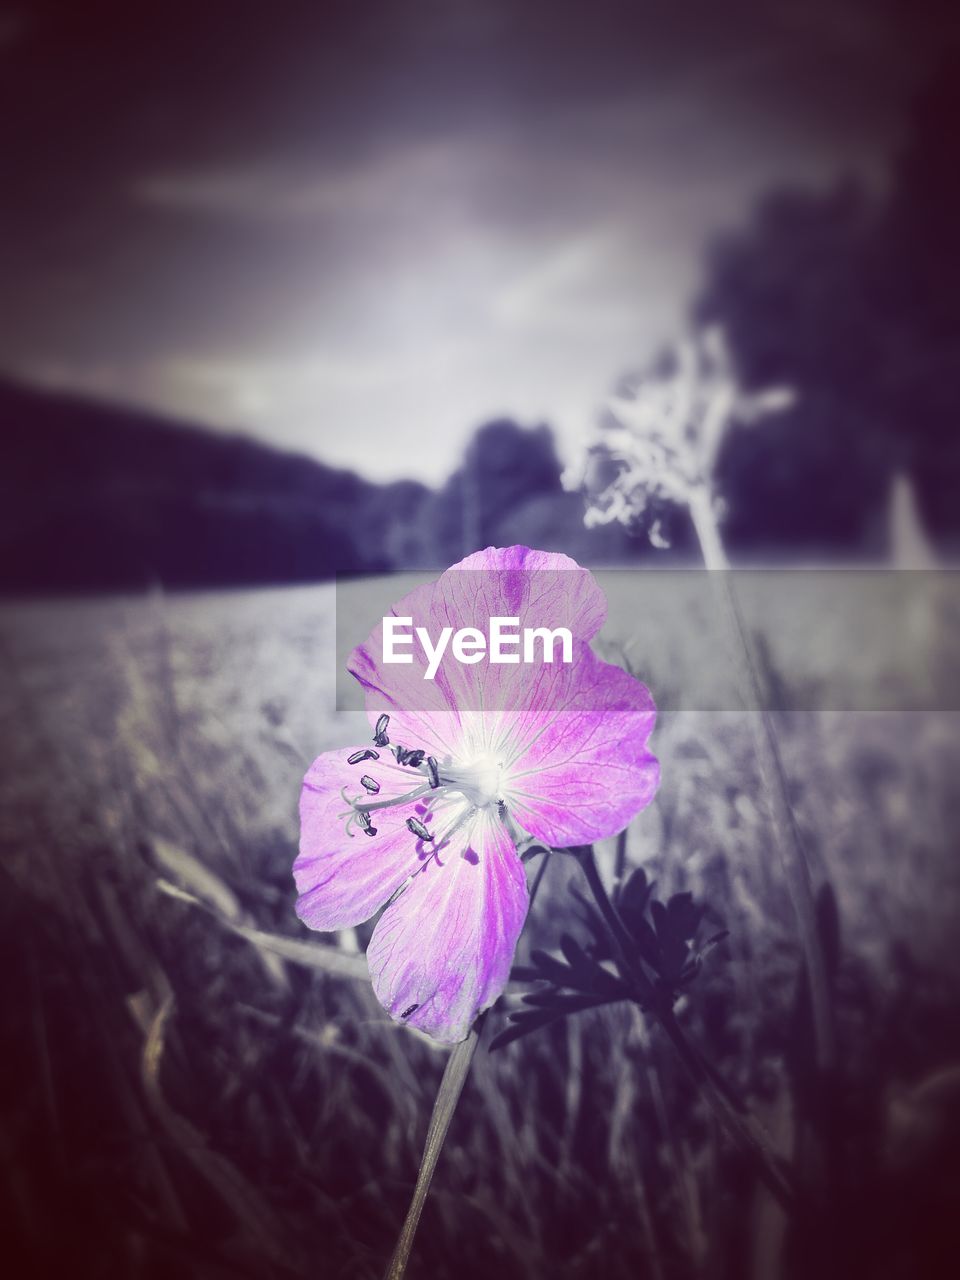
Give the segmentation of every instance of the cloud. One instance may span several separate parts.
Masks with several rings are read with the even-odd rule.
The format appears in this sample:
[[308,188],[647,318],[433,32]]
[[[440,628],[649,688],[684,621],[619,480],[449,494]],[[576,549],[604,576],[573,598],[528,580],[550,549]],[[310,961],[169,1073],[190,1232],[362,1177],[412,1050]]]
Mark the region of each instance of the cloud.
[[[8,186],[26,194],[13,232],[1,246],[8,306],[0,320],[0,356],[10,368],[57,367],[61,379],[226,428],[237,426],[381,476],[402,474],[419,455],[433,479],[454,465],[468,429],[498,412],[550,419],[569,435],[585,423],[614,378],[672,332],[693,289],[706,236],[744,217],[756,193],[778,181],[818,182],[887,150],[888,134],[867,128],[887,84],[872,61],[861,78],[857,39],[781,6],[706,6],[678,17],[656,7],[601,0],[596,9],[538,0],[430,0],[421,21],[401,6],[347,6],[332,27],[324,6],[308,6],[288,25],[265,7],[257,22],[237,12],[229,58],[224,58],[221,12],[175,0],[173,15],[158,11],[145,41],[137,12],[118,5],[110,52],[78,12],[49,62],[9,59],[37,135],[23,140]],[[37,165],[37,155],[59,153],[66,110],[75,110],[79,146],[56,167]],[[74,90],[78,41],[90,71],[81,96]],[[164,52],[190,52],[183,68]]]
[[334,214],[347,214],[372,208],[385,175],[365,170],[335,174],[313,175],[288,171],[267,165],[246,168],[175,171],[139,177],[132,184],[132,196],[137,201],[155,208],[179,213],[211,215],[260,222],[308,221]]
[[488,168],[494,148],[476,140],[467,148],[451,139],[422,137],[364,154],[337,166],[317,160],[280,162],[268,156],[236,167],[208,167],[140,175],[130,184],[133,200],[155,208],[186,213],[198,213],[270,223],[305,222],[317,219],[377,214],[387,218],[412,207],[443,209],[460,202],[478,168]]

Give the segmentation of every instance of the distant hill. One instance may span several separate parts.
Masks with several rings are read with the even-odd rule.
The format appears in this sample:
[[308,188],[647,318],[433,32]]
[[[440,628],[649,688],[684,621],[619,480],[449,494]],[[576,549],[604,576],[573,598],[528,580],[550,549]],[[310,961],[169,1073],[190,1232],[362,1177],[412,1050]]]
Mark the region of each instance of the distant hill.
[[587,564],[631,562],[650,554],[648,543],[616,527],[584,529],[582,498],[563,492],[552,432],[546,427],[524,428],[507,418],[485,424],[476,431],[461,465],[436,492],[412,480],[377,486],[356,474],[237,435],[220,434],[137,410],[0,380],[0,593],[136,590],[154,585],[182,588],[319,581],[341,574],[380,572],[392,568],[441,568],[480,546],[516,541],[567,552]]
[[161,583],[172,588],[322,580],[338,573],[378,571],[404,562],[408,536],[430,491],[413,480],[378,486],[347,470],[332,469],[306,457],[280,451],[241,436],[221,435],[134,410],[0,381],[0,592],[125,589]]

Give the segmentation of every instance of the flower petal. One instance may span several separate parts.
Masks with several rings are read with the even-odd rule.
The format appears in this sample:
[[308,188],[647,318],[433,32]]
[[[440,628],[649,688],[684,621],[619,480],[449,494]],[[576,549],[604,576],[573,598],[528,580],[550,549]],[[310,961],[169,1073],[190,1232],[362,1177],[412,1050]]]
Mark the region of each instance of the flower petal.
[[505,799],[513,816],[531,835],[557,847],[581,844],[616,834],[653,799],[659,780],[659,764],[646,747],[657,713],[648,688],[620,668],[602,661],[585,646],[581,646],[572,665],[542,668],[540,703],[520,707],[500,748],[506,763]]
[[367,953],[375,994],[391,1015],[448,1044],[464,1039],[477,1015],[495,1001],[506,983],[528,905],[525,870],[495,809],[481,810],[413,877],[377,923]]
[[[598,631],[606,616],[606,600],[590,573],[568,557],[518,546],[475,553],[443,573],[438,580],[415,588],[392,607],[393,616],[412,618],[412,629],[423,627],[436,644],[443,629],[474,627],[487,636],[491,617],[519,619],[519,628],[567,628],[575,641],[587,641]],[[418,639],[403,652],[413,660],[399,665],[383,661],[383,623],[349,656],[348,669],[365,688],[368,715],[372,725],[383,711],[389,714],[394,724],[392,740],[421,747],[440,758],[453,753],[463,737],[463,722],[468,713],[515,706],[529,697],[531,667],[524,664],[492,664],[486,654],[478,664],[460,664],[447,652],[434,679],[425,679],[429,661]]]
[[[508,548],[489,547],[470,555],[447,570],[440,581],[457,572],[472,571],[471,578],[484,587],[479,609],[486,616],[522,616],[521,626],[567,626],[576,640],[589,640],[599,631],[607,615],[606,599],[591,573],[568,556],[516,545]],[[470,585],[464,603],[469,611],[476,610]],[[455,579],[447,589],[456,587]]]
[[[297,915],[310,927],[324,932],[351,926],[370,918],[421,864],[415,838],[406,826],[406,818],[416,814],[417,799],[370,813],[378,834],[370,838],[354,823],[352,833],[346,832],[350,806],[342,795],[376,802],[398,798],[427,785],[422,773],[398,765],[390,752],[381,750],[378,757],[350,765],[347,758],[364,747],[327,752],[314,761],[304,780],[300,802],[301,831],[300,850],[293,869],[299,895],[296,906]],[[368,795],[360,782],[361,775],[373,778],[381,790]]]
[[420,748],[440,759],[453,754],[461,736],[461,720],[456,701],[451,698],[444,680],[429,681],[424,678],[426,667],[422,649],[413,646],[414,663],[407,665],[383,664],[383,638],[381,624],[371,634],[366,643],[354,649],[348,661],[348,669],[364,688],[367,714],[372,727],[383,712],[390,716],[389,741],[413,748]]

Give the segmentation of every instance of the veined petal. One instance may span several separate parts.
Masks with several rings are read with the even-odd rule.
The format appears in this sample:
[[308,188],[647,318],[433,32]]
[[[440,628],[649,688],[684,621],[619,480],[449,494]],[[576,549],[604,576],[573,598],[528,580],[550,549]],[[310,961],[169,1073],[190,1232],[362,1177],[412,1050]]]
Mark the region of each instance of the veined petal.
[[[489,616],[520,616],[522,627],[567,627],[575,640],[588,641],[598,632],[607,616],[606,600],[592,574],[566,555],[535,550],[519,545],[506,548],[490,547],[472,554],[446,571],[439,581],[466,614],[483,618],[482,628]],[[458,593],[459,581],[452,575],[470,570],[463,590]],[[470,619],[460,625],[478,625]]]
[[377,923],[367,953],[375,994],[390,1014],[444,1042],[451,1043],[464,1039],[478,1013],[492,1004],[503,990],[526,914],[528,897],[524,868],[495,808],[478,810],[413,877]]
[[444,681],[429,681],[424,678],[426,663],[421,648],[413,646],[413,664],[395,665],[383,663],[383,624],[377,626],[366,642],[353,650],[348,661],[348,670],[364,688],[367,713],[371,726],[375,725],[382,713],[390,715],[389,741],[413,748],[420,748],[440,759],[455,753],[461,737],[461,718],[459,710]]
[[557,847],[585,843],[616,834],[653,799],[659,780],[659,765],[646,746],[655,722],[656,710],[648,688],[620,668],[599,659],[584,645],[572,665],[541,668],[539,699],[518,710],[499,751],[505,758],[505,799],[513,816],[532,835]]
[[[520,632],[526,628],[569,629],[574,642],[590,640],[606,618],[606,600],[590,573],[565,556],[516,546],[479,551],[444,572],[437,581],[414,588],[391,608],[394,616],[412,618],[411,628],[423,627],[435,644],[446,627],[454,633],[471,626],[487,635],[491,617],[517,618]],[[520,664],[491,664],[487,656],[477,664],[459,664],[448,651],[434,678],[427,681],[428,658],[416,639],[403,653],[413,659],[405,664],[383,662],[383,623],[349,657],[348,668],[365,688],[367,710],[372,725],[383,711],[392,716],[394,740],[422,747],[438,757],[456,751],[466,714],[512,707],[529,697],[530,668]]]
[[[363,747],[326,752],[315,760],[304,780],[300,801],[301,834],[299,854],[293,868],[298,894],[296,913],[310,927],[324,932],[351,926],[369,919],[421,864],[417,841],[406,826],[406,818],[416,814],[417,799],[370,812],[370,819],[378,833],[367,837],[354,820],[347,832],[351,807],[343,794],[375,802],[395,800],[426,786],[422,773],[398,766],[389,751],[380,751],[378,760],[370,759],[351,765],[346,760]],[[362,775],[373,778],[381,789],[375,794],[367,794],[360,781]]]

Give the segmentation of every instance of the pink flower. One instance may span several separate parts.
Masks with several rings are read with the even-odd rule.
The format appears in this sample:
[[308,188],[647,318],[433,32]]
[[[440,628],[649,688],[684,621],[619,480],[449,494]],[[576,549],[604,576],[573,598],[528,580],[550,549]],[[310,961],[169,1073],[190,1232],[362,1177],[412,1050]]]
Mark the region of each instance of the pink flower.
[[495,1002],[506,982],[528,905],[525,871],[515,845],[528,836],[557,847],[585,843],[620,832],[651,800],[658,784],[658,764],[647,748],[656,710],[647,688],[618,667],[600,661],[588,646],[607,614],[605,600],[592,576],[565,556],[514,547],[477,552],[395,604],[393,611],[436,636],[444,626],[487,628],[490,617],[515,617],[522,627],[568,627],[573,637],[573,662],[505,665],[445,661],[434,680],[424,680],[427,658],[413,645],[410,665],[384,665],[381,626],[350,656],[349,669],[365,688],[374,741],[319,756],[307,773],[301,794],[301,849],[294,866],[300,918],[314,930],[336,930],[368,920],[388,899],[367,951],[375,993],[390,1014],[447,1043],[464,1039],[478,1013]]

